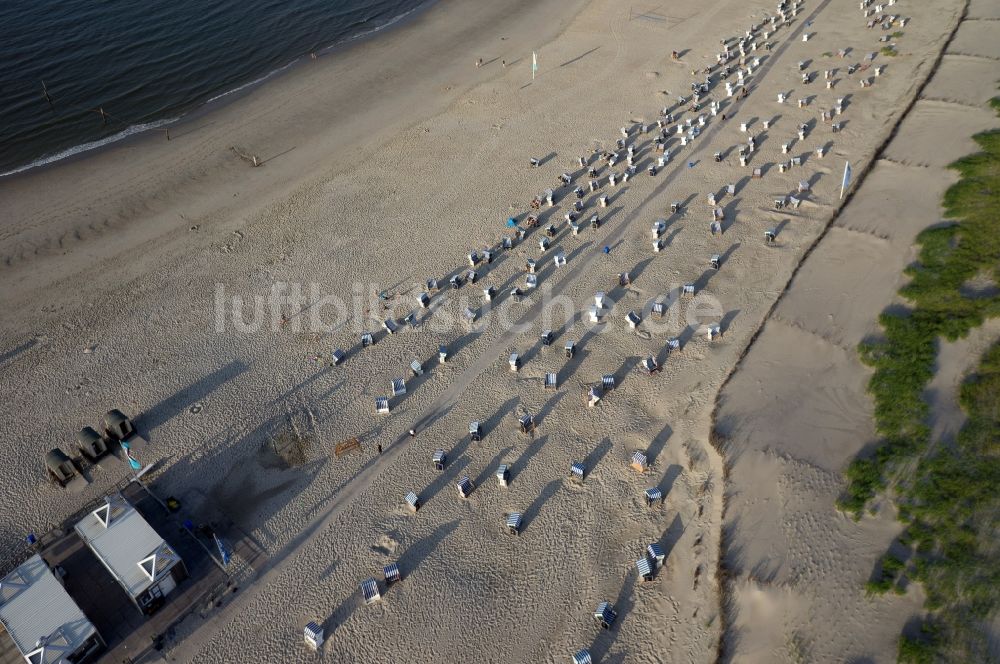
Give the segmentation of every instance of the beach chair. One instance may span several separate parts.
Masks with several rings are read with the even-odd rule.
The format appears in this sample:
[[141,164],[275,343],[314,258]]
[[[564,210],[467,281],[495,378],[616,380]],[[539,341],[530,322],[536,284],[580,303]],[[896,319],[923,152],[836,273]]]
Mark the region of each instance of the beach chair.
[[521,528],[522,520],[522,514],[515,512],[507,515],[506,524],[509,533],[513,535],[518,535]]
[[389,414],[390,410],[389,399],[386,397],[375,397],[375,408],[377,414]]
[[605,601],[600,603],[597,607],[594,613],[594,620],[597,626],[604,629],[610,629],[617,617],[617,614],[610,603]]
[[346,354],[343,350],[338,348],[333,351],[331,358],[332,364],[335,366],[339,365],[345,358]]
[[504,464],[501,464],[496,471],[496,475],[499,485],[504,487],[508,486],[510,479],[510,473],[508,465]]
[[601,384],[605,392],[612,390],[615,386],[615,378],[613,374],[604,374],[602,378]]
[[59,448],[54,448],[45,454],[45,460],[46,470],[50,480],[55,483],[64,488],[79,477],[83,477],[79,473],[76,465],[70,457]]
[[92,428],[88,426],[81,429],[77,435],[77,447],[83,456],[92,462],[96,461],[107,454],[108,450],[105,438]]
[[104,430],[108,438],[113,441],[124,441],[135,434],[135,428],[132,420],[117,409],[112,409],[105,414],[103,418]]
[[552,330],[544,330],[540,336],[540,341],[542,346],[550,346],[553,341],[553,334]]
[[434,468],[438,471],[443,471],[445,467],[447,460],[446,454],[444,450],[438,449],[433,453],[432,457],[432,461]]
[[646,553],[646,557],[652,564],[654,569],[658,569],[663,566],[665,559],[665,554],[661,546],[657,543],[652,543],[647,546]]
[[371,604],[381,600],[381,593],[377,581],[373,578],[368,578],[361,583],[361,591],[366,604]]
[[627,315],[627,320],[629,325],[631,329],[635,330],[641,324],[641,319],[639,315],[634,311],[630,311]]
[[720,269],[721,259],[720,255],[716,254],[711,256],[709,264],[711,268],[716,270]]
[[400,378],[397,378],[392,380],[391,386],[393,394],[393,396],[398,397],[406,394],[406,387],[404,379]]
[[475,487],[469,477],[464,476],[457,482],[456,487],[460,497],[468,499]]
[[572,664],[592,664],[592,657],[587,649],[583,649],[575,653],[572,657]]
[[374,345],[375,341],[373,335],[367,332],[361,335],[361,342],[363,349]]
[[588,407],[595,407],[602,397],[602,393],[600,388],[596,386],[592,386],[588,388],[587,399],[587,403]]
[[391,585],[401,580],[401,574],[397,563],[391,563],[383,567],[383,577],[387,586]]
[[420,509],[420,503],[417,495],[413,492],[409,492],[405,497],[405,501],[411,511],[416,512]]
[[659,488],[649,488],[644,491],[644,496],[647,506],[651,507],[655,504],[662,503],[663,501],[662,493]]
[[520,367],[520,359],[518,353],[512,353],[509,358],[509,367],[511,372],[518,372]]
[[646,454],[640,451],[636,451],[631,455],[630,466],[639,473],[644,473],[648,468],[648,460]]
[[574,341],[570,340],[566,342],[564,349],[566,359],[571,359],[575,356],[576,345]]
[[644,557],[636,561],[636,568],[640,579],[645,582],[649,582],[653,581],[655,576],[653,568],[648,558]]
[[423,369],[422,364],[419,360],[415,359],[410,363],[410,369],[414,376],[420,376],[424,373]]
[[666,305],[662,302],[657,301],[652,304],[651,308],[651,312],[654,317],[659,318],[664,318],[666,311]]
[[534,418],[529,414],[525,413],[519,417],[519,428],[522,433],[528,434],[533,432],[535,428]]
[[480,442],[482,439],[482,428],[480,422],[474,421],[469,423],[469,434],[471,442]]
[[313,620],[305,625],[303,632],[305,644],[311,649],[315,651],[322,647],[324,640],[324,629]]

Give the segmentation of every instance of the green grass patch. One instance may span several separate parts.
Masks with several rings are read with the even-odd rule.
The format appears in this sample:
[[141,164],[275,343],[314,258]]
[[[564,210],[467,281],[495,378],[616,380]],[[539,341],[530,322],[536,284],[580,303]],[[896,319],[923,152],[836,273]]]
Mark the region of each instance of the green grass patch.
[[898,55],[898,54],[894,47],[890,45],[886,45],[888,46],[884,46],[880,49],[880,53],[884,56],[894,57]]
[[[849,484],[837,505],[858,519],[876,494],[891,488],[902,521],[907,524],[899,542],[913,553],[906,562],[889,554],[881,560],[879,576],[865,584],[868,595],[905,591],[905,578],[924,584],[929,614],[921,635],[899,639],[899,662],[983,661],[987,654],[982,625],[1000,611],[1000,388],[1000,343],[988,351],[975,375],[963,386],[959,400],[969,419],[952,445],[932,446],[924,390],[934,374],[938,339],[956,340],[1000,312],[1000,295],[972,296],[962,286],[982,276],[1000,284],[1000,129],[973,136],[982,151],[950,165],[961,177],[944,195],[945,216],[954,222],[925,230],[918,237],[918,260],[905,270],[911,280],[899,292],[910,304],[910,310],[886,312],[880,318],[883,336],[859,345],[860,359],[875,370],[867,387],[874,398],[876,427],[882,442],[870,457],[854,460],[845,472]],[[1000,113],[1000,98],[993,99],[990,105]]]

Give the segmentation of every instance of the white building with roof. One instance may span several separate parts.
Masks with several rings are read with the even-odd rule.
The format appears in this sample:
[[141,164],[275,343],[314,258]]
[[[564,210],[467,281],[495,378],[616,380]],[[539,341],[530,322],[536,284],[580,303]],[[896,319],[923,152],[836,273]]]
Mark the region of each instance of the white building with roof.
[[176,588],[178,582],[187,577],[187,569],[179,556],[120,493],[107,496],[105,504],[84,517],[75,527],[76,532],[132,600],[139,610],[146,614],[152,614],[162,605],[165,597]]
[[103,639],[41,557],[37,553],[0,581],[0,623],[26,662],[30,664],[82,664],[91,660],[106,647]]

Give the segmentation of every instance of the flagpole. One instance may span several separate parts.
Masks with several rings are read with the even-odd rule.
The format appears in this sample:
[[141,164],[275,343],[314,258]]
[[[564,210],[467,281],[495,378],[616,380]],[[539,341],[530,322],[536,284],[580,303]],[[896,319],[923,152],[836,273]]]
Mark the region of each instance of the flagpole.
[[845,162],[845,167],[843,176],[842,181],[842,186],[840,195],[840,199],[842,200],[847,189],[850,185],[852,174],[852,170],[849,162]]

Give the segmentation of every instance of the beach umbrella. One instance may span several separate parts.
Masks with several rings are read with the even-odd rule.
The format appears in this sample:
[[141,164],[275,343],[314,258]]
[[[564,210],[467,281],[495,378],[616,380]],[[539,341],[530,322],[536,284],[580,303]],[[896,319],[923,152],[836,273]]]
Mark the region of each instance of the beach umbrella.
[[517,222],[515,218],[511,217],[512,218],[508,218],[506,224],[508,228],[511,228],[515,226]]

